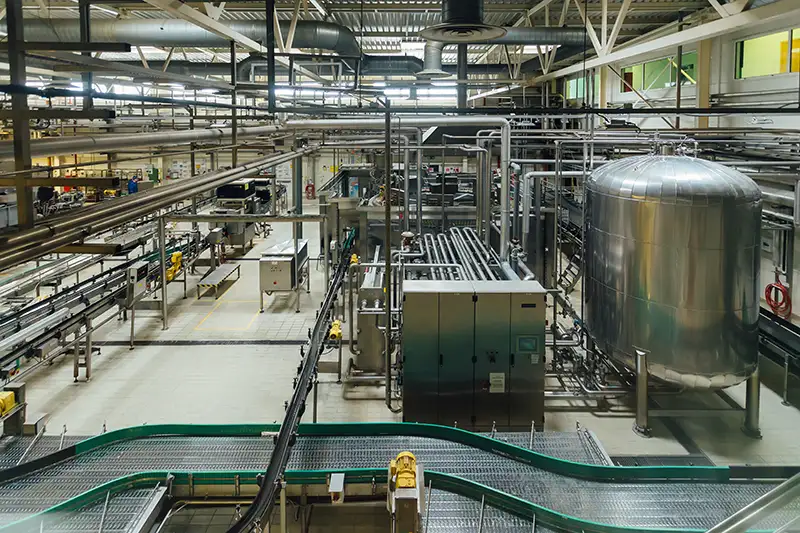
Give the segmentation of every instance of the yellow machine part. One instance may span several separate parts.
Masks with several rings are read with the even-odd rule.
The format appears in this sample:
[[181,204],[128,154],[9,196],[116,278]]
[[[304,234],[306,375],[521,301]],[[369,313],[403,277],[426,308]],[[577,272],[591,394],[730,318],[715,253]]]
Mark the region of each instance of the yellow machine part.
[[395,488],[416,488],[416,458],[411,452],[405,451],[399,454],[390,464],[390,477],[395,480]]
[[5,415],[16,405],[15,396],[14,392],[10,391],[0,391],[0,415]]
[[182,252],[174,252],[171,256],[171,263],[170,267],[166,270],[167,282],[171,281],[180,270],[182,265]]
[[334,320],[331,325],[329,333],[329,339],[334,341],[341,340],[342,336],[341,321],[339,320]]
[[353,255],[352,253],[350,260],[350,264],[357,264],[358,262],[358,255],[354,253]]

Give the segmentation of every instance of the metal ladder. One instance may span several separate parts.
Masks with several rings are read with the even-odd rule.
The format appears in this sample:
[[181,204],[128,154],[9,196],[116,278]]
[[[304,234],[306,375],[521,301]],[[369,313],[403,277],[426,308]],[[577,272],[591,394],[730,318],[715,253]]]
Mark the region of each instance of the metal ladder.
[[566,267],[561,273],[557,282],[560,287],[568,294],[572,292],[575,286],[582,276],[580,251],[577,251],[572,254]]

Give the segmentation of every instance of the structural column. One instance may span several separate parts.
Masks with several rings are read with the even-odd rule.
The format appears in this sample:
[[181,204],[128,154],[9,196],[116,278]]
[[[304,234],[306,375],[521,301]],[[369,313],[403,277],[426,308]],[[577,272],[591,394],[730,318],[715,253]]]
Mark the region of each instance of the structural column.
[[[90,0],[79,0],[79,14],[80,40],[82,44],[87,44],[91,42],[90,27]],[[84,87],[88,94],[83,99],[83,109],[88,110],[93,108],[93,100],[91,95],[92,89],[93,79],[91,71],[82,73],[82,79]],[[91,57],[91,52],[83,52],[82,55]]]
[[[6,14],[8,38],[8,56],[11,86],[22,89],[26,84],[26,66],[25,53],[22,48],[24,44],[22,0],[6,0]],[[13,125],[13,143],[16,172],[30,170],[32,166],[30,148],[30,131],[28,119],[28,111],[27,94],[15,92],[11,95],[12,103]],[[34,222],[33,201],[32,189],[27,186],[28,174],[18,174],[14,177],[17,199],[18,225],[21,229],[33,227]]]
[[231,83],[232,87],[231,92],[231,104],[232,102],[231,114],[232,120],[231,125],[232,129],[231,136],[231,144],[234,145],[232,152],[232,167],[238,166],[238,160],[237,135],[238,125],[236,104],[237,102],[237,93],[236,89],[237,79],[236,46],[235,41],[231,41],[230,46],[231,76]]
[[[698,42],[697,49],[696,107],[701,108],[710,108],[711,79],[711,55],[712,41],[709,39]],[[697,117],[697,128],[709,128],[709,117],[705,117]]]
[[459,108],[463,109],[467,107],[467,94],[468,86],[464,82],[468,77],[468,50],[466,44],[458,44],[457,61],[457,76],[458,80],[457,91],[457,103]]
[[599,108],[607,108],[607,97],[608,93],[607,89],[608,75],[608,66],[602,66],[598,68],[599,82]]

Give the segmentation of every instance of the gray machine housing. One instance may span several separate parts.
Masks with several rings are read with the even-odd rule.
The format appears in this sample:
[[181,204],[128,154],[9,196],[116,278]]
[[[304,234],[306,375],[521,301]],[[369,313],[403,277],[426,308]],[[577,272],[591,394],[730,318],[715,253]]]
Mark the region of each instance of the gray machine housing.
[[530,430],[531,424],[541,430],[544,424],[545,332],[545,289],[535,281],[440,281],[421,280],[403,282],[403,389],[404,421],[448,425],[474,430],[503,429]]
[[297,249],[297,267],[295,263],[294,240],[288,240],[273,246],[263,252],[259,262],[260,282],[260,292],[291,291],[297,288],[299,281],[297,276],[308,260],[308,239],[299,239]]

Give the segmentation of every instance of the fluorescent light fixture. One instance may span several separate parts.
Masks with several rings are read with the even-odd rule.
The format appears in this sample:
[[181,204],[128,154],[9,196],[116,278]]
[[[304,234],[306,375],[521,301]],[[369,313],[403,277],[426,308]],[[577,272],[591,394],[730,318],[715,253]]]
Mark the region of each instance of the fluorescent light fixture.
[[500,87],[484,92],[469,97],[468,100],[471,101],[478,99],[492,96],[520,88],[520,84],[513,84],[508,86]]

